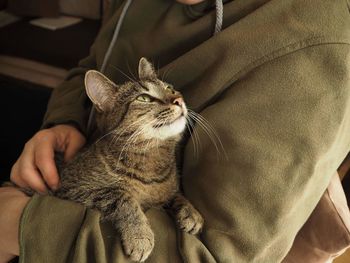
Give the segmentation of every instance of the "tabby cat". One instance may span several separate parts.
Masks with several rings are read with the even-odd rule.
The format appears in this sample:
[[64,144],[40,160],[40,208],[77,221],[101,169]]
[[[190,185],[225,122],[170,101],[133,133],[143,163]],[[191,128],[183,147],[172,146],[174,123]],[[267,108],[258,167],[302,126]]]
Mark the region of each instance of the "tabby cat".
[[177,145],[186,126],[187,109],[181,94],[174,90],[172,86],[158,79],[152,64],[142,57],[139,63],[139,81],[130,81],[120,85],[115,84],[99,72],[91,70],[86,73],[85,80],[86,91],[96,110],[96,125],[103,136],[85,149],[70,162],[66,164],[60,169],[61,183],[60,188],[53,194],[57,197],[74,201],[80,203],[89,208],[97,209],[101,214],[102,220],[110,221],[119,232],[125,254],[133,261],[145,261],[150,254],[154,245],[154,235],[144,212],[148,208],[167,204],[173,211],[179,228],[188,233],[196,234],[202,229],[203,219],[199,213],[179,191],[179,184],[176,167],[175,153]]

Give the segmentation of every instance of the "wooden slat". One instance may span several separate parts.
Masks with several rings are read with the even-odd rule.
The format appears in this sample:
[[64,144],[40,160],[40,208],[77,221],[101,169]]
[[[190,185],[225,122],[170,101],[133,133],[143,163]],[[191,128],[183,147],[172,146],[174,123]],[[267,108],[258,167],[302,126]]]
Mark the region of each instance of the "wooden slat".
[[0,74],[1,74],[19,79],[44,86],[54,88],[60,84],[64,79],[67,74],[67,70],[42,63],[21,58],[0,55]]

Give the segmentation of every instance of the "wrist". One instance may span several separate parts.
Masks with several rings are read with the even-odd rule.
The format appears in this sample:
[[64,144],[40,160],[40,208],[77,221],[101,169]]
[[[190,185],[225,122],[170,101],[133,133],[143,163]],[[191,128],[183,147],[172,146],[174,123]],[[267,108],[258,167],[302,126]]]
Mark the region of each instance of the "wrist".
[[19,234],[20,218],[21,220],[22,213],[30,198],[23,193],[19,190],[15,188],[11,187],[4,187],[0,189],[0,211],[5,211],[0,214],[0,263],[5,257],[9,258],[16,255],[19,255],[19,242],[18,238]]
[[43,126],[42,124],[41,129],[49,129],[57,127],[72,127],[76,130],[86,138],[86,135],[84,131],[85,131],[85,127],[81,127],[83,126],[79,123],[78,122],[69,120],[70,121],[61,121],[55,122],[43,123]]

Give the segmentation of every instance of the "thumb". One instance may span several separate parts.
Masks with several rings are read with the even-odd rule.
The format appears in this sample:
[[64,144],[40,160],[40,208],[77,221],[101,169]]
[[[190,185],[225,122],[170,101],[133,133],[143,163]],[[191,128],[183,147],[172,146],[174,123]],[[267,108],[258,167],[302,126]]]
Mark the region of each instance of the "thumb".
[[75,135],[70,136],[70,140],[68,142],[64,155],[64,161],[66,162],[72,160],[76,154],[84,145],[86,141],[83,135],[79,134],[75,134]]

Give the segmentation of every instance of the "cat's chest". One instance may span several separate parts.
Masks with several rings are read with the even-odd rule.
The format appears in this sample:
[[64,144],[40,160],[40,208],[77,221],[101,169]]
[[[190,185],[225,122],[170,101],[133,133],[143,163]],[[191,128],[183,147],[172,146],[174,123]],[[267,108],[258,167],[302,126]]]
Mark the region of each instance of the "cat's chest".
[[164,202],[171,198],[178,188],[176,165],[175,156],[172,154],[146,154],[141,156],[137,153],[130,153],[121,156],[117,161],[114,157],[102,158],[100,162],[109,164],[104,166],[115,172],[118,178],[123,178],[123,180],[133,192],[133,195],[138,199],[140,203],[144,203],[149,204],[149,203],[156,204]]
[[170,175],[166,178],[164,180],[150,183],[143,183],[139,181],[135,180],[130,182],[130,187],[133,191],[137,200],[138,200],[140,204],[144,206],[148,206],[161,205],[169,201],[178,190],[178,180],[175,167],[173,170]]
[[175,159],[166,159],[153,158],[151,162],[140,162],[133,155],[128,158],[121,158],[110,155],[105,155],[98,152],[85,152],[87,153],[68,165],[62,172],[62,187],[67,188],[92,189],[104,187],[114,189],[117,191],[124,189],[130,193],[134,198],[138,200],[141,205],[146,207],[163,204],[171,199],[178,189],[178,180],[175,162]]

